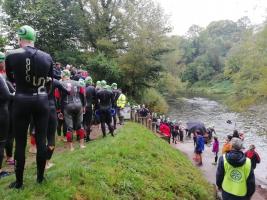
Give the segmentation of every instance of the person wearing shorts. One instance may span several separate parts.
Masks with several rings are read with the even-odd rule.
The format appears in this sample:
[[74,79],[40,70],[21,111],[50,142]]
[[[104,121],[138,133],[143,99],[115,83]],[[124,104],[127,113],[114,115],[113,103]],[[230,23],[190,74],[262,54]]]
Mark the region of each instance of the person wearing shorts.
[[82,87],[78,81],[71,80],[70,77],[71,73],[67,70],[63,70],[62,83],[63,86],[67,89],[68,93],[69,94],[62,94],[62,108],[64,112],[65,124],[66,122],[67,130],[66,137],[70,150],[72,151],[74,150],[73,141],[73,131],[76,131],[76,135],[79,137],[80,147],[81,148],[85,148],[84,144],[84,140],[85,132],[83,128],[83,116],[85,109],[86,102],[85,99],[85,94],[84,87]]

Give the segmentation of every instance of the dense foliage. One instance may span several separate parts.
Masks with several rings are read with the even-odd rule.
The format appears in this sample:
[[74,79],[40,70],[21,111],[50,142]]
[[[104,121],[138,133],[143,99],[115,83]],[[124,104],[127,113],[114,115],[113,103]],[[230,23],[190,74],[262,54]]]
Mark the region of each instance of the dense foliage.
[[236,22],[225,20],[213,22],[204,28],[194,25],[189,29],[187,35],[183,37],[174,37],[169,39],[174,46],[172,52],[163,56],[169,58],[163,62],[168,63],[167,72],[179,80],[179,77],[186,85],[187,90],[206,92],[204,93],[222,93],[227,94],[226,100],[233,108],[241,110],[264,99],[265,100],[267,96],[267,88],[266,84],[267,76],[267,53],[266,49],[267,45],[267,25],[264,23],[259,26],[252,26],[249,19],[245,16]]
[[[55,61],[59,61],[65,64],[71,64],[88,69],[95,81],[99,79],[106,79],[111,82],[118,82],[128,95],[132,97],[136,100],[140,100],[146,88],[155,87],[160,78],[163,67],[160,61],[161,56],[167,52],[164,43],[166,35],[170,30],[167,19],[159,5],[151,0],[3,0],[1,6],[4,11],[4,24],[0,26],[8,33],[9,45],[16,47],[15,34],[18,27],[25,24],[33,26],[38,32],[38,38],[36,42],[36,46],[43,50],[48,52],[53,56]],[[0,47],[4,45],[0,36]]]
[[0,47],[1,51],[7,44],[16,47],[15,32],[18,27],[24,24],[32,25],[38,32],[37,46],[51,54],[55,60],[64,64],[69,64],[89,70],[94,80],[105,79],[111,82],[117,82],[132,100],[141,102],[146,94],[157,95],[174,95],[181,90],[199,90],[211,93],[227,93],[230,98],[227,98],[231,105],[241,108],[245,108],[259,100],[266,98],[267,92],[265,81],[267,77],[266,67],[267,27],[266,23],[256,27],[252,25],[246,16],[235,22],[228,20],[224,20],[212,22],[205,29],[196,25],[192,25],[185,36],[166,36],[170,29],[168,22],[160,6],[152,0],[1,0],[0,5],[0,17],[4,19],[0,23],[1,32],[0,39]]

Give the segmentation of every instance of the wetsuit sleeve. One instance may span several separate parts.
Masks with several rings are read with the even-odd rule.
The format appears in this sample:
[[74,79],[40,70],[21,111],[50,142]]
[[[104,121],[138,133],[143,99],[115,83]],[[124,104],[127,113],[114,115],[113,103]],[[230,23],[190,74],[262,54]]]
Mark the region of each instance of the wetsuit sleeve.
[[223,157],[222,155],[219,159],[218,168],[217,167],[216,178],[216,184],[219,189],[223,188],[222,187],[222,183],[224,178],[225,173],[224,168],[224,162]]
[[99,94],[100,93],[96,92],[95,99],[95,106],[98,107],[99,105]]
[[54,87],[58,89],[59,90],[61,94],[68,95],[69,93],[69,91],[56,79],[52,80],[54,81]]
[[92,99],[93,105],[96,105],[96,91],[95,88],[92,94],[93,95]]
[[11,82],[7,81],[6,82],[6,83],[10,92],[10,93],[14,93],[16,91],[14,87]]
[[5,62],[6,71],[7,79],[12,83],[16,82],[15,81],[14,76],[14,72],[13,67],[10,63],[10,56],[7,56]]
[[245,196],[250,197],[254,194],[255,190],[255,177],[253,168],[251,167],[250,173],[247,179],[247,195]]
[[111,95],[111,101],[112,107],[115,107],[115,97],[113,93],[111,91],[110,97]]
[[8,87],[3,77],[1,75],[0,77],[0,100],[2,101],[6,101],[10,99],[11,95],[9,91]]
[[86,101],[85,92],[84,88],[80,87],[80,92],[79,93],[80,97],[83,107],[87,106],[86,105]]

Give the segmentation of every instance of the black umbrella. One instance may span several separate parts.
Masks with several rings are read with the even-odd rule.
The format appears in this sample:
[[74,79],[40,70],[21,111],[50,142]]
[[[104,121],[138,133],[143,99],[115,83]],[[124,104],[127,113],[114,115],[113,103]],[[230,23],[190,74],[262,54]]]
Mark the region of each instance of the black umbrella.
[[186,123],[187,125],[187,129],[190,130],[188,131],[192,133],[196,131],[197,130],[198,130],[203,134],[207,133],[206,132],[206,129],[204,123],[203,123],[199,121],[190,121]]

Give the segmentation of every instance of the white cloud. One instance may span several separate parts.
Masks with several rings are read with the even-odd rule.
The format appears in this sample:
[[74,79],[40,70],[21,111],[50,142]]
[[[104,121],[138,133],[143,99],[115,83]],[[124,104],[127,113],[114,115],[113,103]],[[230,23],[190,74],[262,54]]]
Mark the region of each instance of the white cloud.
[[204,27],[208,25],[210,22],[218,20],[228,19],[236,21],[237,20],[244,16],[248,16],[251,20],[253,24],[257,24],[262,22],[266,19],[267,13],[267,0],[154,0],[161,4],[164,9],[166,14],[170,15],[170,21],[173,27],[173,34],[184,34],[192,24],[196,24]]

